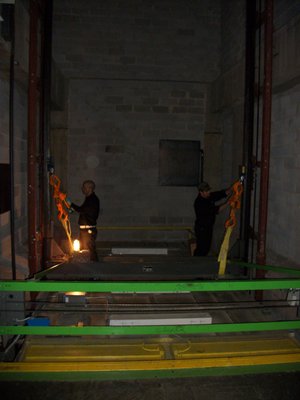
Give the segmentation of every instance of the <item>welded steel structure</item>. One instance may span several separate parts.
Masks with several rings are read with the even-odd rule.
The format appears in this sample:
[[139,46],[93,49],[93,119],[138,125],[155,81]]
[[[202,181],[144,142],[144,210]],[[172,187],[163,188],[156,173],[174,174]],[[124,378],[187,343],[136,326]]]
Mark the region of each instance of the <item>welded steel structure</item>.
[[[102,379],[151,377],[213,375],[218,373],[231,374],[264,371],[281,371],[300,370],[300,344],[297,339],[300,326],[300,318],[291,320],[253,321],[238,323],[220,323],[193,325],[133,326],[31,326],[25,325],[0,327],[0,335],[21,335],[45,337],[71,337],[88,338],[89,346],[96,346],[95,340],[105,337],[107,348],[117,346],[122,347],[122,337],[147,341],[151,340],[159,346],[162,334],[176,350],[181,342],[196,340],[195,348],[201,348],[203,338],[207,339],[207,334],[222,334],[222,343],[229,339],[233,343],[241,339],[250,332],[264,333],[269,335],[267,348],[254,345],[256,337],[251,338],[251,352],[241,354],[242,345],[233,346],[232,353],[223,356],[217,348],[208,356],[209,362],[199,355],[197,350],[185,358],[168,359],[161,356],[151,362],[142,358],[133,360],[124,358],[122,354],[114,354],[114,363],[100,357],[90,361],[71,360],[66,356],[61,356],[63,362],[33,362],[29,361],[3,362],[0,366],[0,379],[62,379],[86,379],[93,378]],[[89,293],[162,293],[175,293],[179,296],[187,292],[222,292],[291,289],[300,289],[300,271],[290,268],[263,266],[263,270],[282,273],[282,278],[270,279],[238,279],[223,279],[199,281],[166,281],[162,282],[132,281],[83,281],[79,282],[31,280],[25,281],[0,281],[0,292],[62,292],[77,291]],[[293,341],[286,348],[286,338],[282,339],[285,343],[284,348],[277,344],[273,348],[269,348],[274,339],[273,335],[280,330]],[[250,269],[261,267],[254,264],[241,263],[242,267]],[[243,335],[231,337],[223,334],[242,333]],[[257,337],[260,344],[261,337]]]

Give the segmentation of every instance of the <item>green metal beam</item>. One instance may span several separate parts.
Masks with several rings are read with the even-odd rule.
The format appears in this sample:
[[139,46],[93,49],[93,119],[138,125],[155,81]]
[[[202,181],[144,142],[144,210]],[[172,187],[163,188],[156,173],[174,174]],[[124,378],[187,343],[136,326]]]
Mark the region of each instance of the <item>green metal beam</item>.
[[250,263],[239,261],[230,261],[229,264],[232,265],[239,265],[237,266],[248,268],[265,270],[270,271],[297,276],[300,276],[300,269],[291,268],[278,266],[264,265],[259,265],[254,263]]
[[82,327],[74,326],[0,326],[0,335],[74,335],[78,336],[89,335],[174,335],[208,333],[249,332],[264,331],[292,330],[300,329],[300,320],[290,320],[286,321],[256,322],[232,324],[231,323],[223,324],[178,325],[162,326],[86,326]]
[[90,282],[78,281],[74,282],[64,281],[0,281],[0,292],[5,291],[51,292],[67,292],[72,291],[95,292],[109,292],[132,293],[140,293],[175,292],[184,292],[188,291],[192,292],[211,291],[233,291],[256,290],[270,290],[296,288],[300,288],[300,279],[280,279],[246,280],[235,280],[197,281],[175,282],[166,281],[164,282],[139,282],[135,281],[131,282]]

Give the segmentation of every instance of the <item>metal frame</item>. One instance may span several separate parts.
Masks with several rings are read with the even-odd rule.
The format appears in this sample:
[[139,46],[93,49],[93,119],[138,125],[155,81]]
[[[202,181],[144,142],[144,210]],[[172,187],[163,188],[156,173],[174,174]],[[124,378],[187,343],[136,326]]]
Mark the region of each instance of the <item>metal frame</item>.
[[[10,280],[0,281],[0,291],[49,292],[64,292],[75,291],[113,293],[178,293],[212,291],[217,292],[228,291],[296,289],[300,288],[300,270],[275,266],[262,266],[255,264],[236,262],[240,266],[251,269],[259,269],[297,276],[297,278],[238,280],[227,280],[223,279],[206,281],[191,281],[139,282],[134,281],[124,282],[91,282],[75,281],[71,282],[65,281],[42,281],[36,280],[18,281]],[[0,334],[43,335],[130,335],[192,334],[203,333],[258,331],[291,330],[300,329],[300,320],[292,320],[288,321],[255,322],[232,324],[223,324],[168,326],[142,326],[118,327],[98,326],[78,327],[50,326],[46,327],[14,326],[0,326]]]
[[[143,361],[106,363],[58,363],[32,363],[20,362],[0,364],[0,380],[41,380],[50,379],[71,381],[75,380],[92,379],[102,380],[109,379],[126,379],[205,376],[216,375],[232,375],[249,373],[293,371],[300,371],[300,363],[299,354],[293,353],[283,355],[263,356],[256,355],[251,361],[246,357],[218,358],[207,364],[201,360],[173,360]],[[78,282],[37,281],[33,280],[23,281],[0,281],[0,291],[49,292],[60,292],[75,291],[115,293],[178,293],[212,291],[270,290],[300,288],[300,270],[273,266],[260,266],[253,264],[239,263],[242,267],[251,268],[262,268],[266,270],[279,272],[289,275],[289,278],[253,280],[229,280],[221,279],[213,281],[155,282]],[[257,322],[168,326],[62,326],[0,326],[0,335],[27,335],[98,336],[106,335],[113,337],[126,335],[131,337],[135,335],[186,335],[239,332],[291,331],[300,330],[300,320],[288,320],[284,321]],[[292,274],[297,278],[290,278]]]
[[172,335],[195,334],[219,333],[271,331],[300,329],[300,320],[290,320],[286,321],[262,322],[215,324],[187,325],[148,326],[59,326],[0,326],[0,335],[73,335],[77,336],[92,335],[108,335],[112,336],[127,335]]
[[185,292],[222,291],[267,290],[290,289],[295,289],[300,288],[300,278],[290,279],[235,280],[198,281],[176,281],[154,282],[133,281],[119,282],[84,282],[75,281],[71,282],[67,281],[12,281],[8,280],[4,281],[0,281],[0,291],[16,291],[39,292],[66,292],[70,291],[101,292],[140,293],[154,293],[165,292],[176,293]]

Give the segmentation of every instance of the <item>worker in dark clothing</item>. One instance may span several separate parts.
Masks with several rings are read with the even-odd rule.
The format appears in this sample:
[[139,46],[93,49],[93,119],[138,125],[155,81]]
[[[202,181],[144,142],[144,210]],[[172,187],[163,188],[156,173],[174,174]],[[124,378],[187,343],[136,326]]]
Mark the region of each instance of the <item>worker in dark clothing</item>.
[[71,202],[71,208],[79,213],[79,218],[78,222],[80,230],[80,239],[81,249],[89,250],[90,254],[90,261],[98,261],[98,258],[96,250],[97,224],[97,220],[99,215],[100,203],[99,199],[94,192],[95,188],[95,183],[90,180],[85,180],[82,185],[82,191],[85,196],[85,200],[81,206],[79,206]]
[[196,244],[196,248],[194,252],[194,256],[206,256],[209,252],[211,245],[213,233],[213,228],[217,214],[224,209],[228,205],[228,201],[220,205],[216,205],[215,203],[222,199],[227,197],[230,193],[232,189],[223,190],[212,192],[210,187],[207,182],[202,182],[199,187],[199,193],[197,197],[194,202],[194,208],[196,216],[195,226]]

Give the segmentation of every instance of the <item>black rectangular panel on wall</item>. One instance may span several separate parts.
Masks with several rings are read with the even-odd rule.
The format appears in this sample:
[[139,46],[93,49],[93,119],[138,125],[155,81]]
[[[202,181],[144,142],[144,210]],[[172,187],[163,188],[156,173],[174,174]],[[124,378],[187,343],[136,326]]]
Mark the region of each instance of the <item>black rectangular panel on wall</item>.
[[10,210],[10,164],[6,164],[0,163],[0,186],[1,190],[0,203],[0,213],[2,213],[6,212]]
[[159,145],[159,184],[166,186],[197,186],[200,180],[201,146],[200,141],[182,140],[160,140]]
[[5,41],[11,41],[12,39],[13,26],[14,10],[14,4],[2,4],[4,5],[0,5],[0,14],[2,18],[1,24],[0,25],[1,31],[1,35]]

